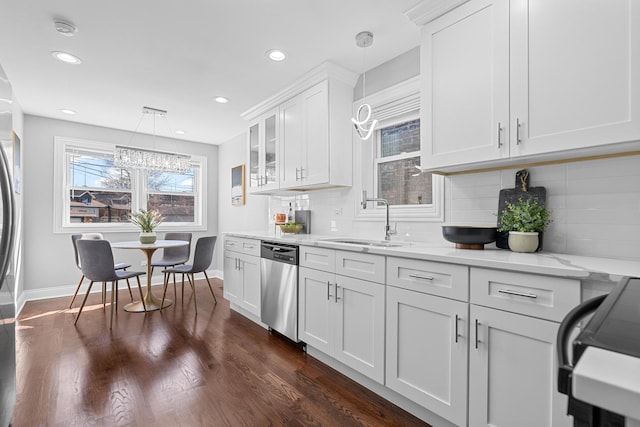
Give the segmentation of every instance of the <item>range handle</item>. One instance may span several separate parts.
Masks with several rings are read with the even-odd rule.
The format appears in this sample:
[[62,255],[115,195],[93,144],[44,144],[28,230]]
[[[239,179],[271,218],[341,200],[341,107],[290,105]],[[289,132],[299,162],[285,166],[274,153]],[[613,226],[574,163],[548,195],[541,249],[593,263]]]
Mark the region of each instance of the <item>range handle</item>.
[[567,395],[571,395],[571,380],[573,367],[568,359],[567,348],[569,338],[571,333],[578,323],[586,316],[597,309],[608,295],[606,294],[588,300],[580,304],[571,310],[564,318],[558,330],[557,336],[556,347],[558,359],[558,381],[557,386],[559,392]]

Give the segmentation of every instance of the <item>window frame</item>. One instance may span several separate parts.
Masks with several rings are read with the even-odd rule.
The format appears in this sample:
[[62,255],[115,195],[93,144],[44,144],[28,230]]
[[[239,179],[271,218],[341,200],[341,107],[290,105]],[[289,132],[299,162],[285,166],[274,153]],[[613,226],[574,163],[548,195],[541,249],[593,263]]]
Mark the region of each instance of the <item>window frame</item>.
[[[365,189],[370,197],[377,197],[378,180],[377,165],[377,160],[380,153],[379,129],[420,118],[420,77],[416,76],[405,81],[375,93],[366,97],[366,102],[371,106],[374,118],[378,118],[379,122],[375,134],[368,141],[360,141],[354,130],[353,134],[354,144],[354,171],[361,171],[354,181],[354,186],[359,196]],[[417,205],[391,205],[389,209],[390,217],[393,221],[420,222],[444,222],[444,176],[432,174],[432,203]],[[377,221],[384,220],[386,215],[386,209],[384,205],[370,202],[364,210],[361,205],[361,195],[356,199],[355,210],[355,219],[362,221]],[[354,115],[363,100],[359,99],[353,103],[353,111]],[[397,159],[404,155],[392,156]]]
[[[54,168],[53,191],[54,200],[53,233],[96,232],[139,232],[139,228],[128,222],[122,222],[104,223],[100,222],[88,223],[74,223],[70,222],[68,158],[69,152],[75,148],[82,151],[101,153],[108,153],[114,151],[116,144],[55,136],[54,141]],[[207,229],[206,197],[207,193],[207,158],[203,156],[191,155],[192,162],[196,168],[195,175],[195,196],[194,223],[179,222],[163,223],[158,226],[157,231],[161,232],[174,231],[203,231]],[[142,208],[146,208],[147,192],[147,185],[146,172],[142,170],[132,170],[131,179],[131,207],[133,213]]]

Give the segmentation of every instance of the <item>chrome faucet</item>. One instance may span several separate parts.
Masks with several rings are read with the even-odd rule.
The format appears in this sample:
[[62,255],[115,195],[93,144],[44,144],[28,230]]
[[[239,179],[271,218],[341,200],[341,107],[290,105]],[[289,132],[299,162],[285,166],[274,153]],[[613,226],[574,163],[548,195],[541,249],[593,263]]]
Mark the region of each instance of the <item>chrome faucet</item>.
[[391,236],[397,234],[397,226],[392,230],[390,226],[389,217],[389,203],[386,199],[380,198],[367,198],[367,191],[363,189],[362,194],[362,199],[361,204],[363,209],[367,209],[367,202],[374,202],[383,203],[386,207],[386,217],[385,236],[385,240],[391,240]]

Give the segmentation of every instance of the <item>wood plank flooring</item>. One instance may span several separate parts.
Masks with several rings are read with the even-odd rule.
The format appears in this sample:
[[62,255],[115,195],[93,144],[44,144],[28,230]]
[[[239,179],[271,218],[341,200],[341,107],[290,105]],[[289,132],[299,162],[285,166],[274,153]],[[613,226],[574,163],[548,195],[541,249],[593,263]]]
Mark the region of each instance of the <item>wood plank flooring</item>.
[[[186,289],[184,302],[178,294],[177,303],[162,311],[145,314],[124,312],[123,307],[130,299],[127,289],[119,292],[119,304],[112,331],[108,330],[109,306],[103,309],[99,293],[91,295],[77,325],[73,325],[79,301],[68,311],[70,297],[28,302],[17,320],[16,336],[17,358],[17,403],[13,421],[13,427],[33,426],[325,426],[427,426],[423,422],[304,353],[295,346],[230,310],[228,302],[222,298],[222,282],[214,279],[214,289],[219,303],[215,305],[205,281],[197,281],[198,316],[194,315],[191,289]],[[160,287],[154,287],[154,295],[161,295]]]

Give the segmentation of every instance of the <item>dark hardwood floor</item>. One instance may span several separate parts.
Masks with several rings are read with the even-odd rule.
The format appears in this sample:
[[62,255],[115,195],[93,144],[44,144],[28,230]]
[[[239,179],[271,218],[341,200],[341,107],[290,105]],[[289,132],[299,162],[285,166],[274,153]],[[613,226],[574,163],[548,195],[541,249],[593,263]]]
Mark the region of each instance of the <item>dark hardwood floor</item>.
[[[125,312],[122,307],[131,300],[126,289],[119,292],[119,304],[112,331],[108,330],[109,308],[103,309],[99,293],[91,295],[77,325],[73,324],[80,300],[71,311],[67,309],[71,297],[28,302],[17,320],[16,336],[17,358],[17,402],[13,422],[13,427],[32,426],[260,426],[299,425],[322,426],[426,426],[423,422],[304,353],[295,346],[230,310],[228,302],[222,298],[222,282],[214,279],[214,289],[219,303],[215,305],[205,281],[197,281],[198,316],[194,315],[191,290],[186,288],[184,303],[178,294],[178,302],[163,311],[145,314]],[[161,295],[160,287],[154,287],[156,295]]]

